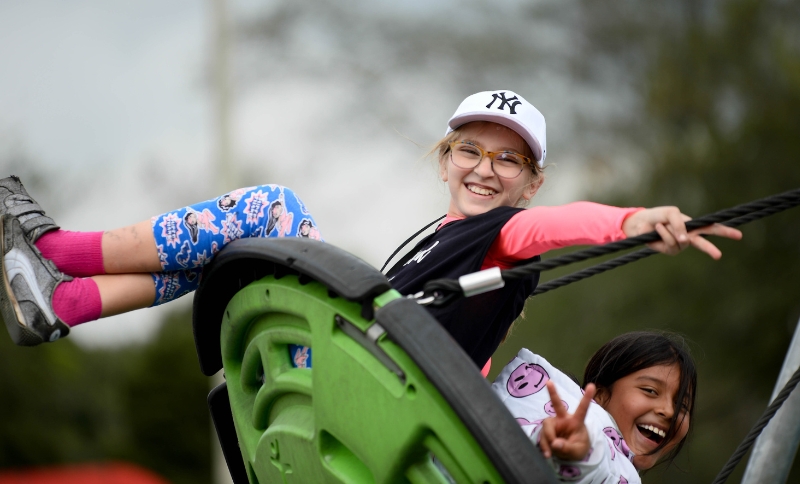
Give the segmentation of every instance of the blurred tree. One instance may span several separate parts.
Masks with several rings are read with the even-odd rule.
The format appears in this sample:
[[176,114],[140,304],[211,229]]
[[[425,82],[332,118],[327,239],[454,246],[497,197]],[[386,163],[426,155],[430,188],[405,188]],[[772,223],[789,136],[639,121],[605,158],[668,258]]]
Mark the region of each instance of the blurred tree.
[[169,317],[152,343],[115,350],[82,350],[68,339],[30,349],[14,346],[6,336],[0,339],[0,387],[4,416],[0,423],[0,467],[44,466],[67,463],[119,460],[137,463],[154,471],[176,484],[210,482],[210,432],[207,406],[208,380],[199,372],[188,313],[176,313]]
[[[685,0],[681,2],[581,2],[579,8],[564,2],[423,2],[416,5],[358,0],[343,3],[271,1],[259,19],[241,26],[252,48],[239,75],[345,78],[361,93],[343,101],[342,116],[361,115],[403,130],[411,139],[428,139],[430,126],[416,126],[410,113],[427,107],[431,93],[449,92],[451,106],[467,93],[500,85],[537,96],[541,84],[564,86],[560,96],[535,98],[551,121],[559,115],[559,105],[573,105],[582,115],[575,126],[550,133],[552,163],[579,147],[593,199],[623,205],[677,204],[690,214],[701,214],[796,187],[800,178],[794,159],[798,153],[800,69],[797,3],[776,0]],[[646,482],[709,482],[764,408],[800,310],[790,288],[797,287],[799,214],[795,210],[746,226],[742,243],[719,242],[726,256],[718,263],[691,252],[675,258],[656,257],[542,296],[529,303],[527,317],[496,355],[495,371],[522,345],[542,353],[555,364],[579,375],[587,358],[604,342],[623,331],[652,327],[684,332],[695,342],[701,380],[695,432],[676,466],[647,473]],[[112,351],[83,351],[66,341],[34,349],[16,348],[0,337],[0,384],[6,417],[0,425],[0,467],[121,458],[145,465],[176,482],[208,481],[207,380],[197,371],[186,316],[176,316],[150,346]],[[408,87],[418,75],[440,88],[411,93]],[[32,176],[21,173],[31,188]],[[797,468],[790,479],[800,480]]]
[[[647,3],[626,1],[610,4],[582,3],[584,49],[575,70],[588,82],[603,82],[611,69],[613,78],[625,77],[634,95],[625,112],[603,127],[605,140],[597,146],[622,146],[638,156],[640,183],[628,186],[618,183],[611,190],[595,189],[592,197],[609,203],[635,206],[678,205],[687,213],[699,215],[800,186],[800,169],[796,162],[800,147],[800,42],[800,5],[781,1],[732,0]],[[697,253],[685,253],[675,259],[659,256],[533,300],[528,306],[528,319],[498,353],[497,361],[504,361],[520,346],[532,347],[579,375],[583,364],[597,347],[620,332],[643,328],[669,329],[684,333],[695,342],[700,374],[698,406],[693,437],[674,467],[647,473],[645,482],[709,483],[765,408],[800,312],[800,304],[794,291],[800,276],[800,214],[797,209],[745,226],[743,242],[718,241],[725,257],[716,263]],[[620,150],[596,151],[593,156],[621,181],[631,164],[614,158]],[[800,480],[800,470],[796,464],[789,482]],[[739,480],[744,467],[743,462],[729,481]]]

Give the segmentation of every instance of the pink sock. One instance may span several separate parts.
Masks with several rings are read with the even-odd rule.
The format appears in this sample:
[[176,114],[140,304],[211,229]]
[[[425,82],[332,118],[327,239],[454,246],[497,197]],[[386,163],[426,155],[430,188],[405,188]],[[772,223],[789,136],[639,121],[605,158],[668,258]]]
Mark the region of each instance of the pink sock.
[[73,232],[62,230],[56,230],[45,233],[35,243],[36,247],[41,251],[44,257],[53,261],[60,272],[75,277],[86,277],[105,274],[102,252],[102,232]]
[[76,278],[71,281],[63,282],[57,286],[53,295],[52,304],[55,315],[70,327],[83,323],[96,320],[101,318],[102,304],[98,287],[94,280],[90,278]]

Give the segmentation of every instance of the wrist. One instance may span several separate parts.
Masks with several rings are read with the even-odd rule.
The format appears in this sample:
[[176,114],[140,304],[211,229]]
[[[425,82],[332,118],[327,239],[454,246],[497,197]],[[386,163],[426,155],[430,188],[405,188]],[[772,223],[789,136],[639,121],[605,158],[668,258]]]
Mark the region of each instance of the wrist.
[[637,208],[625,215],[620,228],[626,237],[632,237],[640,234],[641,219],[640,221],[642,212],[646,210],[645,208]]

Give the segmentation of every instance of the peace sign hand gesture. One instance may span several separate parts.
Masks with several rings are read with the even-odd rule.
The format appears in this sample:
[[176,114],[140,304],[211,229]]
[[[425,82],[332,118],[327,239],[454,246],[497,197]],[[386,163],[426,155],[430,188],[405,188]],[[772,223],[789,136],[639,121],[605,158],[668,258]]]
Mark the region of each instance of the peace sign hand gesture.
[[556,415],[557,416],[545,419],[542,423],[543,427],[540,433],[539,445],[544,457],[549,458],[553,455],[561,460],[580,461],[585,458],[591,447],[588,431],[584,422],[588,409],[596,390],[594,384],[588,384],[584,394],[574,414],[569,414],[557,392],[555,385],[551,380],[546,383]]

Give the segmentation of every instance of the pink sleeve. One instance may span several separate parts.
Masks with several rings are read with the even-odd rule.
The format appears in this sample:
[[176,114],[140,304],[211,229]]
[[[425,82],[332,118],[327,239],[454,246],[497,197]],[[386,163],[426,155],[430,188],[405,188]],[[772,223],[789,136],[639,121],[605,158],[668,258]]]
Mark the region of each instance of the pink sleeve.
[[627,217],[643,208],[620,208],[589,202],[575,202],[563,206],[547,207],[535,207],[516,214],[504,226],[491,248],[484,263],[484,267],[499,266],[506,269],[519,260],[527,259],[554,249],[576,245],[592,245],[608,243],[626,238],[621,225]]

